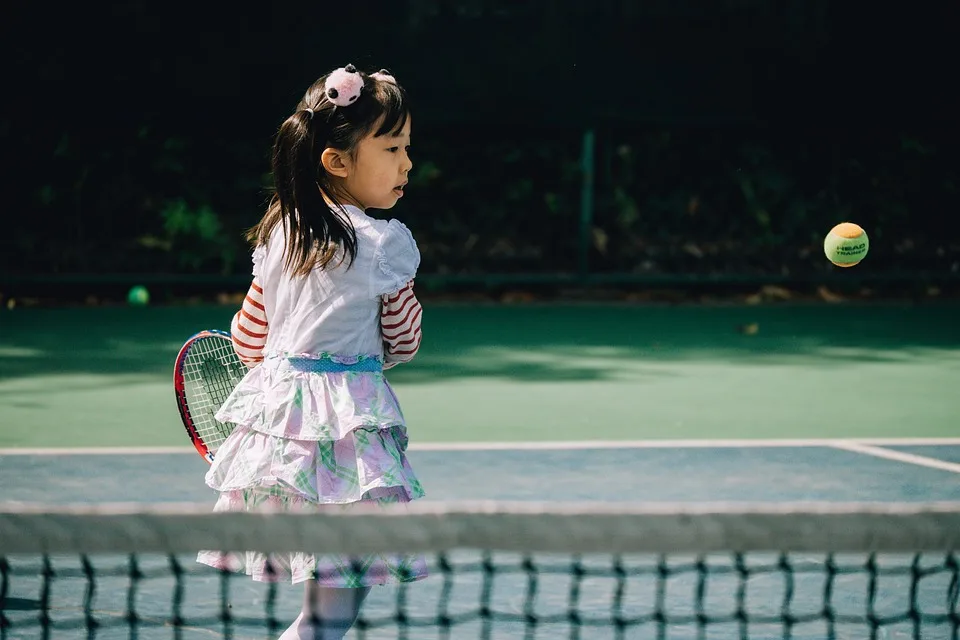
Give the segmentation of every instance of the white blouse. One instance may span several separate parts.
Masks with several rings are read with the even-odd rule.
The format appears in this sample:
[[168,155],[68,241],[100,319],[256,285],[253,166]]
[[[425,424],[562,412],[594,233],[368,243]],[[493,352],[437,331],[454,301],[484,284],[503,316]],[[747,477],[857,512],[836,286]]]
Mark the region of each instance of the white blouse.
[[336,259],[325,269],[314,269],[308,276],[292,278],[283,268],[286,236],[282,227],[275,228],[267,245],[258,246],[253,253],[253,271],[263,290],[263,300],[269,328],[264,354],[317,355],[324,353],[346,356],[363,355],[383,355],[383,337],[380,326],[381,296],[396,293],[415,277],[420,263],[420,254],[410,230],[398,220],[375,220],[358,208],[347,205],[346,209],[357,235],[357,256],[349,267]]

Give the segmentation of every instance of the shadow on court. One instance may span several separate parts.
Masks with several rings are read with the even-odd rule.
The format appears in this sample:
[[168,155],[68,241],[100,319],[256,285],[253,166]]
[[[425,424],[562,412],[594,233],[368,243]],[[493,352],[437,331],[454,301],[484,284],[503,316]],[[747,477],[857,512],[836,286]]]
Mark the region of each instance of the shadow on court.
[[[960,306],[946,303],[925,305],[697,306],[426,306],[424,321],[425,342],[415,363],[390,372],[391,379],[407,384],[426,383],[442,379],[489,377],[521,381],[586,381],[607,379],[622,364],[691,361],[837,367],[849,363],[919,363],[938,360],[960,348]],[[0,380],[59,374],[108,374],[121,386],[125,376],[168,376],[180,345],[192,334],[205,328],[228,328],[233,307],[156,307],[146,308],[19,309],[0,312]],[[745,333],[740,329],[752,325],[757,331]],[[651,369],[646,375],[671,375]]]

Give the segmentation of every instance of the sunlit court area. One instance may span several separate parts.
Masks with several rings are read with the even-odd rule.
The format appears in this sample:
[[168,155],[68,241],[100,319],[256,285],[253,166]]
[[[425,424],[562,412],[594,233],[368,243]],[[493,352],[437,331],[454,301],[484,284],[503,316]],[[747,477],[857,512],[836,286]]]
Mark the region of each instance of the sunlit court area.
[[534,2],[409,0],[242,8],[113,3],[57,9],[20,3],[1,21],[10,92],[0,107],[0,137],[6,149],[4,234],[0,234],[0,640],[56,639],[651,639],[958,640],[960,633],[960,152],[952,78],[957,10],[947,2],[892,5],[784,0]]

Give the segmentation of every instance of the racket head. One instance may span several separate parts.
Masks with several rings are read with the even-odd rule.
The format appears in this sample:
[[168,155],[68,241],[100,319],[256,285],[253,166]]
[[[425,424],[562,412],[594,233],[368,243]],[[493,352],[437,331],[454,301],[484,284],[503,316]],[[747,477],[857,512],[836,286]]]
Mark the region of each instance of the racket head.
[[214,416],[248,370],[240,361],[233,349],[231,337],[228,332],[217,330],[204,330],[190,337],[180,349],[174,366],[174,383],[177,406],[187,433],[198,452],[208,463],[212,463],[217,449],[232,432],[235,424],[219,422]]

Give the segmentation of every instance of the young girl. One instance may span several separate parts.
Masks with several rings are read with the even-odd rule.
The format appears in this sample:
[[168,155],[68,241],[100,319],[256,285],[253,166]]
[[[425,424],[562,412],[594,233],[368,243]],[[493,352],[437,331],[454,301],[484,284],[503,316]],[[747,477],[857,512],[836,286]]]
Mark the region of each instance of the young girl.
[[[410,232],[400,221],[372,219],[366,209],[391,209],[402,196],[412,164],[408,156],[412,123],[405,91],[385,70],[368,76],[349,65],[320,78],[307,91],[296,110],[280,127],[273,149],[274,196],[261,222],[249,232],[253,250],[253,282],[231,325],[235,351],[250,370],[216,415],[219,420],[236,424],[236,429],[218,450],[205,482],[220,494],[214,510],[253,510],[266,505],[292,511],[320,512],[356,504],[406,502],[425,495],[405,455],[407,437],[403,414],[382,370],[413,359],[419,347],[421,308],[412,287],[421,256]],[[424,557],[381,554],[357,558],[318,554],[223,554],[201,552],[198,562],[247,574],[259,582],[280,579],[306,583],[303,611],[280,638],[342,638],[354,621],[371,586],[422,579],[427,574]],[[319,617],[322,630],[310,623]]]

